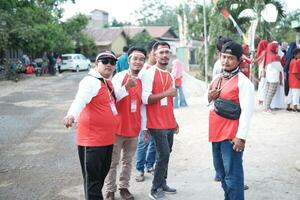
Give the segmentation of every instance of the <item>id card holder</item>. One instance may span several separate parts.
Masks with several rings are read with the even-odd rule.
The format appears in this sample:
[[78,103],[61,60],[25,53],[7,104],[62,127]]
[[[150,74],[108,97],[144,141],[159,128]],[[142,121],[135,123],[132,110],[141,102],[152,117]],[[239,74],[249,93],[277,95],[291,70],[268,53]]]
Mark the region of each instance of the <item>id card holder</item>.
[[131,112],[136,112],[137,110],[137,100],[136,99],[132,99],[131,102]]
[[110,104],[111,109],[114,116],[116,116],[118,113],[114,102],[111,101]]
[[167,106],[168,102],[168,101],[167,97],[164,98],[160,100],[160,105],[163,106]]

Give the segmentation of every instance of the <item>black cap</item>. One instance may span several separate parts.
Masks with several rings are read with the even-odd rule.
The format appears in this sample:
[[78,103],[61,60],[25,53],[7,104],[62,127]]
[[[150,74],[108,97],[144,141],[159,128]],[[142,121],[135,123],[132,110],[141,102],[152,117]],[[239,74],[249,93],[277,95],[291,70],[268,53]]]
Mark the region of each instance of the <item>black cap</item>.
[[225,43],[222,48],[221,53],[233,55],[237,57],[237,59],[240,59],[241,55],[242,57],[243,51],[242,46],[239,44],[232,41]]
[[226,43],[230,41],[232,41],[232,39],[221,36],[219,36],[217,40],[217,48],[220,52],[222,50],[222,46]]

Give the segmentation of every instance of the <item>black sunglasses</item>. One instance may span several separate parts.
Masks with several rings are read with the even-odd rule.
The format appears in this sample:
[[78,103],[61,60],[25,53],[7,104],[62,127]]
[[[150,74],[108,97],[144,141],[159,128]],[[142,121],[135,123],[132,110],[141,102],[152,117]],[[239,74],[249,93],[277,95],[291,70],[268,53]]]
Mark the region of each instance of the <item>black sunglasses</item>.
[[116,60],[112,59],[100,59],[102,60],[98,60],[100,61],[105,65],[109,63],[112,65],[115,65],[116,64]]

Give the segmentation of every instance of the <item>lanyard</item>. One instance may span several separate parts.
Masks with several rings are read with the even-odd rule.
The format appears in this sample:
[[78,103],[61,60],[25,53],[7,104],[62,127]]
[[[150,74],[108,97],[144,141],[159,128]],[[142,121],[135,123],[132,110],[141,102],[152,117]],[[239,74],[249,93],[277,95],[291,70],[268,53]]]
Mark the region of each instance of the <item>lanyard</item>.
[[221,82],[222,78],[221,76],[220,78],[217,85],[218,85],[218,88],[217,89],[221,90],[230,82],[239,74],[235,74],[234,76],[230,78],[227,82],[222,85],[224,86],[221,86]]
[[159,70],[158,70],[160,75],[160,79],[163,87],[163,91],[165,91],[168,81],[168,74],[166,74],[166,81],[165,82],[163,81],[162,72]]
[[108,92],[108,93],[110,100],[112,100],[111,97],[112,96],[116,102],[116,97],[113,89],[111,87],[110,89],[109,83],[108,85],[105,79],[101,77],[102,78],[98,78],[89,74],[89,76],[91,76],[99,80],[104,84],[105,84],[106,88],[107,86]]
[[107,88],[107,92],[109,96],[109,98],[112,102],[112,97],[111,99],[112,95],[112,90],[111,92],[109,88],[111,87],[109,87],[107,82],[103,77],[103,82]]

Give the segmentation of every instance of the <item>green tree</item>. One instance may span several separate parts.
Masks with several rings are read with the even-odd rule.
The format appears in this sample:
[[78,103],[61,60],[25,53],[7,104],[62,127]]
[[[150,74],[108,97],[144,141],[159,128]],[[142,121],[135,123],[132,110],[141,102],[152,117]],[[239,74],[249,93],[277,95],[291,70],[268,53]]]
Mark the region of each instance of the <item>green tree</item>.
[[137,34],[133,37],[134,38],[129,39],[128,44],[130,46],[138,45],[139,46],[146,48],[149,41],[153,39],[152,38],[147,32],[142,32]]
[[[75,51],[83,53],[87,56],[91,56],[95,55],[97,51],[95,43],[82,32],[84,30],[88,22],[88,18],[83,15],[79,15],[70,19],[66,23],[59,22],[62,16],[63,10],[57,5],[68,0],[0,0],[0,62],[4,61],[2,59],[5,55],[5,50],[14,49],[22,49],[27,54],[34,58],[42,56],[44,52],[53,52],[57,54],[70,53]],[[72,0],[73,4],[76,1]],[[11,60],[6,63],[11,63]]]
[[[86,37],[82,32],[87,24],[88,20],[85,16],[80,15],[69,20],[65,23],[61,23],[60,19],[62,16],[63,11],[58,5],[68,0],[28,0],[24,1],[16,0],[0,0],[0,51],[11,48],[17,49],[21,49],[33,57],[37,56],[41,56],[44,51],[54,51],[58,53],[71,52],[75,49],[79,49],[88,54],[92,54],[95,50],[95,45],[92,40]],[[73,4],[76,1],[72,0]]]
[[171,26],[175,32],[177,32],[178,26],[177,18],[176,9],[166,5],[165,1],[157,0],[143,0],[142,6],[134,12],[134,13],[140,26]]
[[300,18],[300,9],[299,9],[295,11],[287,14],[286,17],[281,19],[277,27],[272,27],[272,30],[271,30],[274,40],[279,41],[286,41],[288,42],[295,41],[296,36],[296,32],[295,29],[291,28],[291,22]]
[[82,53],[86,55],[87,56],[93,56],[97,51],[96,45],[95,45],[94,41],[83,33],[83,28],[84,30],[88,23],[88,19],[85,15],[81,14],[78,14],[65,22],[62,25],[63,28],[70,37],[75,46],[74,50],[78,53]]
[[125,23],[117,21],[114,17],[110,25],[106,26],[109,27],[120,27],[133,25],[129,22],[125,22]]

